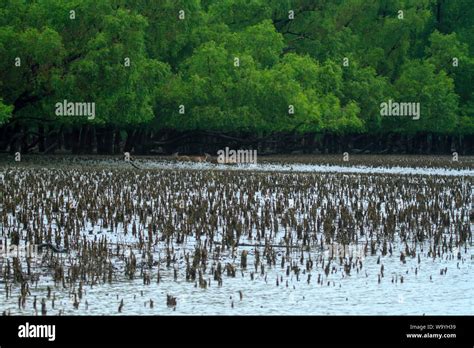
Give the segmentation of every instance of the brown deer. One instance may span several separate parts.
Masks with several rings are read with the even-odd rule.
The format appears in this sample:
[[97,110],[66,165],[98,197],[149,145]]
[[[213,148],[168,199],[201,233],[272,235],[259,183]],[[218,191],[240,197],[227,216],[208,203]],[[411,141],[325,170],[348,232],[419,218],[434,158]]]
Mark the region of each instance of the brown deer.
[[171,156],[175,159],[179,161],[194,162],[202,163],[203,162],[207,162],[210,157],[212,156],[206,153],[205,152],[204,156],[179,156],[179,153],[177,152]]
[[172,158],[178,161],[190,161],[190,158],[187,156],[179,156],[179,153],[177,152],[173,154],[172,153]]
[[199,163],[203,162],[207,162],[210,157],[211,159],[211,155],[204,153],[204,156],[197,156],[191,157],[191,161],[195,162],[199,162]]

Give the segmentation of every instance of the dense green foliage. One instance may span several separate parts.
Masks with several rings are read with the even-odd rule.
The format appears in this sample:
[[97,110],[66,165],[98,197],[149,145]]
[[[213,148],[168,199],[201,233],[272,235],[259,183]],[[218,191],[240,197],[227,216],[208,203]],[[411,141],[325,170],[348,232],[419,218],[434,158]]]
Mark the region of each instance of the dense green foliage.
[[[291,131],[306,132],[357,133],[396,132],[410,134],[421,132],[444,134],[474,134],[474,97],[471,84],[474,79],[474,7],[471,0],[179,0],[0,0],[0,123],[13,122],[35,119],[39,122],[70,127],[83,124],[128,128],[143,125],[155,129],[269,132]],[[63,100],[95,102],[97,115],[94,119],[59,117],[55,115],[54,104]],[[390,99],[421,104],[421,120],[380,116],[380,104]]]

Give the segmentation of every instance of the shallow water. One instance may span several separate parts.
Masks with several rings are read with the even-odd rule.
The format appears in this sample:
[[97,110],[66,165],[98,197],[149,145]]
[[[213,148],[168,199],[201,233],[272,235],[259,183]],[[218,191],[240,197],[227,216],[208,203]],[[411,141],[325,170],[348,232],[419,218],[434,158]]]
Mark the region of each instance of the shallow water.
[[[377,278],[380,267],[377,263],[377,256],[369,256],[363,262],[363,270],[345,277],[339,266],[337,273],[331,274],[321,284],[317,284],[317,271],[304,274],[300,274],[299,279],[293,274],[287,277],[284,269],[277,267],[267,270],[266,278],[257,272],[253,281],[250,277],[251,267],[242,273],[238,271],[235,278],[226,277],[221,288],[214,281],[206,290],[195,286],[194,282],[186,282],[182,274],[178,281],[173,281],[173,271],[163,268],[160,273],[162,278],[159,284],[154,281],[149,285],[144,285],[141,279],[131,281],[123,280],[110,284],[103,284],[84,288],[83,299],[78,309],[74,309],[73,302],[74,298],[58,288],[52,290],[56,295],[55,308],[48,311],[49,315],[59,314],[74,315],[116,315],[120,300],[124,300],[123,314],[137,314],[152,315],[161,314],[258,315],[266,314],[309,315],[422,315],[472,315],[474,311],[474,281],[473,262],[469,254],[462,253],[462,260],[446,260],[423,258],[419,265],[416,258],[408,258],[405,265],[394,255],[380,258],[387,271],[379,284]],[[26,309],[18,309],[18,301],[16,297],[5,301],[4,288],[0,293],[3,299],[0,305],[0,310],[10,310],[11,314],[26,315],[34,315],[38,313],[40,308],[38,299],[38,311],[32,308],[33,297],[28,298]],[[35,288],[30,288],[32,296],[44,297],[47,285],[54,287],[54,283],[50,280],[42,282]],[[176,310],[166,307],[166,294],[172,294],[177,297]],[[283,277],[283,282],[276,286],[276,277]],[[440,269],[448,267],[446,275],[440,275]],[[309,273],[312,277],[308,285],[307,278]],[[150,309],[150,299],[155,303]],[[418,267],[417,276],[413,270]],[[242,291],[242,301],[238,292]],[[403,284],[399,279],[403,275]],[[391,281],[397,277],[396,283]]]
[[[374,174],[424,175],[451,176],[470,177],[474,176],[474,169],[462,168],[424,167],[395,166],[391,165],[383,166],[353,165],[313,164],[291,163],[287,164],[275,163],[239,164],[230,165],[207,163],[185,162],[180,162],[165,160],[139,159],[133,162],[141,169],[192,170],[211,170],[234,171],[263,172],[306,173],[319,173]],[[122,160],[112,159],[101,159],[85,158],[77,160],[64,160],[63,164],[73,164],[81,166],[85,166],[105,168],[134,168]]]
[[[240,269],[239,258],[227,251],[220,256],[221,263],[231,262],[237,265],[236,277],[224,276],[222,287],[207,273],[204,277],[211,285],[202,290],[195,282],[186,281],[183,254],[194,251],[196,240],[191,238],[184,244],[174,244],[177,261],[172,267],[160,266],[160,283],[156,278],[157,268],[153,269],[151,284],[145,286],[139,274],[134,280],[128,280],[121,274],[116,274],[113,282],[84,286],[78,309],[73,306],[75,289],[66,289],[53,281],[46,268],[39,267],[39,259],[34,270],[44,274],[36,285],[31,285],[25,308],[19,308],[17,288],[7,299],[4,284],[0,284],[0,312],[7,312],[13,315],[33,315],[41,313],[40,299],[45,297],[47,286],[51,287],[55,298],[53,309],[51,298],[47,300],[48,315],[161,315],[200,314],[221,315],[273,315],[277,314],[296,315],[470,315],[474,315],[474,259],[472,251],[472,239],[468,246],[446,252],[440,257],[427,256],[429,244],[418,245],[416,252],[421,258],[406,256],[406,263],[401,262],[399,256],[403,248],[399,242],[393,242],[393,255],[364,255],[362,247],[352,246],[349,253],[362,261],[362,267],[355,268],[347,275],[338,258],[331,261],[332,272],[326,278],[320,261],[328,262],[329,251],[316,248],[304,252],[305,260],[309,257],[316,263],[316,267],[307,272],[304,265],[299,262],[301,251],[296,249],[290,253],[292,263],[302,268],[298,276],[292,271],[287,276],[286,269],[280,267],[281,257],[286,249],[275,247],[277,254],[276,265],[268,266],[265,262],[265,276],[253,266],[255,249],[262,251],[261,247],[239,247],[239,255],[242,250],[249,250],[248,265],[246,269]],[[111,243],[124,243],[132,246],[137,254],[136,241],[129,233],[126,237],[120,229],[114,232],[95,226],[90,226],[84,236],[89,240],[104,237]],[[380,173],[401,174],[431,174],[473,177],[473,171],[408,168],[380,168]],[[345,167],[328,170],[327,166],[292,166],[301,172],[338,171]],[[270,166],[244,170],[285,171],[286,166]],[[177,305],[175,309],[166,306],[167,294],[177,297]],[[152,252],[156,259],[163,258],[163,246],[157,245]],[[374,168],[356,168],[358,175],[374,173]],[[169,164],[147,163],[148,168],[168,168]],[[378,277],[382,263],[385,267],[384,276],[378,282]],[[123,261],[116,259],[114,263],[119,270],[123,265]],[[37,310],[33,308],[33,296],[37,296]],[[175,282],[173,266],[177,269],[179,276]],[[202,169],[203,165],[191,165],[191,169]],[[124,304],[121,313],[117,311],[122,299]],[[171,168],[189,169],[188,166],[179,165]],[[447,273],[439,273],[447,267]],[[263,193],[259,198],[264,201]],[[319,275],[323,281],[318,282]],[[254,279],[250,279],[253,271]]]
[[286,165],[280,164],[242,164],[234,166],[224,165],[217,165],[205,163],[181,163],[177,165],[173,163],[145,161],[142,166],[145,168],[171,169],[179,168],[182,169],[198,169],[207,170],[211,169],[226,170],[236,170],[264,172],[311,173],[343,173],[366,174],[394,174],[417,175],[431,175],[454,176],[474,176],[474,170],[464,169],[428,168],[411,168],[395,166],[389,167],[376,167],[355,165],[351,166],[323,165],[309,164],[290,164]]

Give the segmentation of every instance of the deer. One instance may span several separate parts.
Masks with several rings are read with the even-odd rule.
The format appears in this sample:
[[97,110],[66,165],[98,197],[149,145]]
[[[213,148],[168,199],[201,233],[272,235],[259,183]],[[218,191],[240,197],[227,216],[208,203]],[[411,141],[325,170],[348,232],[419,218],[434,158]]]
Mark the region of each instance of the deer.
[[210,157],[211,159],[211,155],[207,153],[204,153],[204,156],[179,156],[179,155],[178,151],[171,156],[175,159],[179,161],[194,162],[202,163],[203,162],[207,162]]
[[211,159],[211,155],[207,153],[204,153],[204,156],[197,156],[191,157],[191,161],[195,162],[199,162],[199,163],[203,162],[207,162],[210,157]]
[[172,154],[172,158],[179,161],[190,161],[190,158],[187,156],[179,156],[179,154],[177,151],[176,153]]

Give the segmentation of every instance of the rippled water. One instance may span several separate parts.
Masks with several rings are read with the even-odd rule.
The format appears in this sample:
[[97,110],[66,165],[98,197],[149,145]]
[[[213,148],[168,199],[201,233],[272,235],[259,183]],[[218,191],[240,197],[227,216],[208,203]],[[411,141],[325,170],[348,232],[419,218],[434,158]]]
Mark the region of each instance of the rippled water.
[[205,163],[181,163],[178,165],[172,162],[155,162],[150,161],[142,163],[144,168],[173,169],[173,168],[190,169],[205,169],[234,170],[271,172],[278,171],[276,172],[327,173],[344,173],[367,174],[394,174],[417,175],[431,175],[454,176],[474,176],[474,171],[469,169],[424,168],[414,168],[393,166],[389,167],[350,166],[325,165],[307,164],[290,164],[286,165],[280,164],[242,164],[234,166],[222,165],[217,165]]
[[[434,259],[424,255],[419,265],[417,258],[407,258],[406,264],[402,263],[396,255],[400,253],[395,248],[393,256],[381,257],[381,262],[387,271],[379,284],[377,276],[381,267],[377,262],[378,256],[369,256],[363,260],[362,270],[349,276],[342,276],[343,272],[339,266],[337,273],[330,274],[321,284],[317,283],[318,271],[305,274],[300,273],[299,279],[292,273],[287,278],[285,270],[278,267],[267,269],[266,278],[257,271],[252,281],[249,272],[255,270],[250,267],[245,272],[238,271],[235,278],[226,277],[221,288],[214,282],[206,289],[199,288],[192,282],[185,282],[183,274],[174,282],[172,269],[161,268],[161,283],[153,282],[149,285],[143,285],[142,279],[105,284],[84,288],[83,300],[78,309],[74,309],[72,305],[74,298],[58,288],[52,290],[56,295],[55,310],[50,310],[47,314],[88,315],[115,315],[121,300],[125,300],[122,314],[196,314],[225,315],[235,314],[258,315],[262,314],[315,315],[331,314],[336,315],[352,314],[357,315],[380,315],[431,314],[470,315],[474,314],[474,282],[473,261],[470,254],[462,252],[462,259],[458,260],[456,256],[448,256],[444,259]],[[12,314],[34,315],[35,311],[31,304],[33,297],[29,297],[25,310],[18,310],[17,297],[5,301],[4,288],[0,294],[3,299],[0,305],[0,310],[10,309]],[[47,286],[55,286],[52,281],[46,281],[31,289],[31,294],[40,298],[44,296]],[[166,294],[172,294],[177,297],[177,307],[174,311],[166,306]],[[276,277],[283,277],[283,282],[276,284]],[[440,270],[447,267],[447,274],[441,275]],[[150,300],[154,301],[153,308],[150,308]],[[307,283],[308,274],[313,275]],[[248,265],[253,265],[251,257]],[[89,303],[86,309],[85,300]],[[242,294],[241,301],[239,290]]]
[[[292,271],[288,276],[285,268],[279,268],[280,252],[276,266],[270,268],[265,264],[265,275],[261,275],[260,268],[254,269],[254,247],[240,247],[249,251],[248,267],[244,270],[237,267],[236,278],[225,276],[221,287],[213,279],[207,289],[202,289],[193,282],[185,282],[183,253],[194,251],[194,244],[191,240],[184,246],[175,246],[179,276],[175,282],[172,267],[161,266],[159,283],[153,278],[150,285],[144,285],[141,277],[130,281],[119,275],[114,282],[84,287],[82,299],[77,309],[73,307],[74,298],[71,291],[55,285],[50,277],[42,277],[37,285],[30,288],[31,294],[24,309],[19,309],[17,292],[13,292],[14,296],[7,299],[4,284],[0,284],[0,312],[7,311],[14,315],[34,315],[40,313],[40,299],[44,297],[48,286],[52,288],[56,298],[54,308],[48,308],[48,315],[116,315],[122,299],[124,304],[121,314],[163,315],[167,314],[258,315],[286,314],[291,315],[407,315],[411,314],[444,315],[474,315],[474,259],[471,245],[444,254],[442,258],[427,255],[427,244],[422,251],[419,245],[416,253],[421,257],[406,257],[406,263],[400,262],[400,244],[394,243],[393,255],[382,256],[378,255],[363,257],[358,247],[351,248],[352,253],[361,257],[362,267],[357,273],[354,268],[348,276],[337,259],[330,264],[336,268],[326,279],[319,266],[306,273],[304,264],[299,264],[302,270],[298,277]],[[126,241],[122,233],[96,229],[88,235],[89,239],[104,236],[111,242]],[[313,250],[309,253],[304,251],[306,261],[309,254],[315,262],[321,255],[327,263],[327,251]],[[177,298],[176,309],[166,307],[167,293]],[[402,168],[407,173],[425,175],[425,169]],[[450,171],[450,175],[472,176],[473,172]],[[292,260],[298,262],[302,251],[296,250],[292,252]],[[228,253],[220,256],[223,263],[236,257]],[[381,264],[385,267],[384,277],[378,280]],[[34,295],[38,298],[37,311],[32,306]],[[163,250],[156,248],[153,255],[163,256]],[[319,274],[323,280],[318,282]],[[315,172],[315,165],[310,169]],[[206,275],[206,280],[212,276]]]

